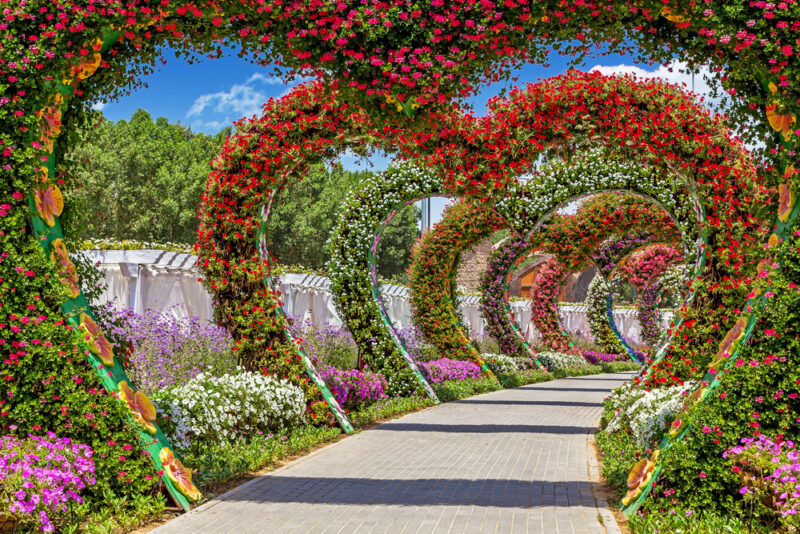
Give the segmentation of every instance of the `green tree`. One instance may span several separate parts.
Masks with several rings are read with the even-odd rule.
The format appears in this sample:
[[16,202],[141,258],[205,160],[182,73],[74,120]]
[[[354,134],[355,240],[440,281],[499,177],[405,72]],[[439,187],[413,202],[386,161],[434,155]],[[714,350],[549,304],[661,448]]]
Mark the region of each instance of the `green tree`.
[[196,212],[210,169],[209,162],[218,154],[225,139],[230,133],[230,127],[213,136],[193,132],[185,125],[169,123],[163,116],[154,121],[147,112],[140,109],[133,114],[129,121],[108,121],[98,114],[98,123],[82,132],[84,144],[73,150],[67,157],[72,163],[78,187],[69,200],[70,218],[78,224],[70,224],[70,228],[79,228],[80,237],[134,239],[144,241],[194,243],[197,224]]
[[[314,269],[323,269],[329,257],[325,244],[339,216],[340,207],[351,192],[359,188],[360,184],[373,174],[367,171],[346,171],[340,165],[328,166],[314,164],[301,182],[293,186],[290,191],[285,193],[271,216],[270,229],[270,250],[284,265],[299,265]],[[410,260],[410,249],[418,235],[419,209],[412,205],[401,210],[392,220],[384,232],[379,248],[379,272],[383,276],[402,280]]]
[[[67,155],[78,188],[68,188],[68,227],[73,232],[72,238],[104,238],[194,244],[197,226],[196,211],[210,171],[210,161],[217,156],[230,132],[230,127],[213,136],[193,132],[184,125],[171,123],[163,116],[155,120],[144,110],[138,109],[128,121],[109,122],[99,112],[94,115],[95,122],[80,133],[84,142]],[[271,217],[270,234],[270,250],[282,264],[322,269],[329,258],[324,245],[338,217],[339,207],[350,192],[373,174],[366,171],[346,171],[339,165],[328,166],[320,164],[311,166],[306,177],[282,195]],[[379,269],[381,275],[402,280],[410,259],[410,249],[418,235],[419,209],[409,206],[396,215],[384,233],[380,248]]]

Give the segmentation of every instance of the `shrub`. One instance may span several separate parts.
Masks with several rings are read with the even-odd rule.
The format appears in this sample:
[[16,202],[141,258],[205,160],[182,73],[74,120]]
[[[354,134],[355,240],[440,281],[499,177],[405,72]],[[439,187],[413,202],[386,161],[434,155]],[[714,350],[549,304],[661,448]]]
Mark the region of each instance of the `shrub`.
[[515,358],[513,358],[504,354],[481,354],[484,361],[492,372],[496,374],[512,374],[517,373],[519,369]]
[[3,514],[9,515],[23,522],[37,521],[41,531],[50,532],[55,529],[54,522],[67,511],[69,502],[83,503],[82,498],[78,494],[85,486],[95,484],[94,472],[95,468],[92,459],[93,451],[86,445],[75,443],[67,438],[57,439],[54,433],[48,432],[46,438],[29,435],[25,441],[13,436],[3,436],[0,440],[0,500]]
[[110,304],[98,310],[98,321],[117,347],[126,346],[131,349],[126,364],[126,372],[137,387],[149,394],[172,385],[182,385],[202,373],[214,375],[227,374],[236,368],[236,359],[231,350],[232,344],[231,337],[225,329],[212,324],[202,322],[199,317],[177,318],[168,311],[162,312],[150,309],[140,315],[129,309],[117,310]]
[[587,362],[580,356],[572,354],[568,354],[557,352],[552,352],[546,351],[537,353],[537,357],[542,364],[550,371],[559,370],[569,370],[587,367]]
[[321,376],[337,399],[340,405],[351,409],[363,404],[387,398],[385,391],[388,384],[383,376],[368,371],[350,370],[341,370],[330,366],[319,369]]
[[242,372],[218,377],[201,374],[190,380],[187,384],[173,387],[154,393],[151,398],[167,421],[161,426],[177,450],[186,451],[191,447],[195,450],[203,441],[216,442],[226,442],[247,437],[253,433],[274,431],[304,423],[305,398],[301,389],[284,380],[249,372]]
[[420,369],[428,381],[434,384],[441,383],[447,381],[480,378],[482,373],[480,367],[471,361],[453,360],[445,358],[420,363]]
[[498,390],[502,388],[501,384],[492,378],[486,377],[482,378],[470,378],[458,380],[452,380],[433,384],[433,388],[441,403],[464,398],[479,394],[486,393]]

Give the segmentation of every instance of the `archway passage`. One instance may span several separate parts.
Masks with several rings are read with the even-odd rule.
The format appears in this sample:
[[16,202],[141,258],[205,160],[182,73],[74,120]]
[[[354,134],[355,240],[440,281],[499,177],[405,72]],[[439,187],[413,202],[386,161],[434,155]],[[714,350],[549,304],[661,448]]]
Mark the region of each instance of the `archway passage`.
[[[590,197],[573,215],[553,215],[543,228],[534,231],[529,228],[522,230],[530,235],[530,240],[512,239],[499,247],[490,257],[482,282],[482,310],[491,334],[511,354],[532,354],[531,350],[514,321],[508,305],[508,284],[515,268],[535,249],[552,253],[555,266],[537,273],[538,287],[543,287],[545,279],[548,298],[540,298],[538,291],[531,294],[532,319],[546,342],[555,350],[569,350],[569,346],[560,326],[556,300],[564,276],[557,273],[584,269],[591,263],[602,262],[602,258],[595,257],[605,241],[632,231],[641,231],[649,239],[657,235],[659,239],[674,240],[688,239],[696,230],[697,218],[687,197],[676,203],[665,190],[661,194],[662,209],[635,196],[610,193]],[[575,163],[574,177],[600,170],[591,166],[582,168],[580,163]],[[617,170],[641,177],[640,171],[630,168],[621,167]],[[668,213],[678,214],[680,222],[675,221]]]
[[[3,266],[3,301],[18,303],[3,312],[2,324],[11,324],[10,314],[27,317],[17,294],[43,296],[32,305],[43,319],[9,336],[10,343],[25,343],[24,355],[38,362],[61,362],[43,348],[62,344],[66,353],[83,350],[81,335],[63,330],[56,310],[65,298],[57,282],[58,271],[37,252],[39,241],[24,230],[29,208],[23,200],[36,191],[41,209],[32,224],[41,235],[60,210],[54,171],[42,188],[41,158],[50,156],[48,167],[53,171],[52,142],[59,133],[63,111],[67,130],[81,111],[83,98],[124,89],[130,78],[126,63],[133,58],[152,58],[157,47],[168,39],[177,45],[198,44],[205,52],[215,48],[214,36],[233,36],[252,50],[262,42],[275,45],[264,49],[300,69],[324,64],[332,74],[348,78],[353,96],[382,87],[368,98],[381,107],[390,87],[406,91],[396,97],[412,106],[427,106],[427,99],[411,101],[404,95],[425,91],[440,101],[457,92],[458,85],[477,80],[508,57],[541,56],[546,44],[563,40],[582,50],[588,35],[621,45],[620,26],[636,29],[629,36],[645,47],[648,59],[668,59],[677,51],[689,59],[727,67],[727,87],[743,96],[739,117],[752,118],[758,133],[778,131],[767,147],[775,169],[769,173],[769,186],[781,185],[782,201],[772,243],[775,248],[793,224],[795,177],[791,166],[796,139],[792,130],[798,105],[794,85],[797,54],[785,56],[774,41],[791,42],[791,28],[797,17],[793,6],[764,16],[773,7],[748,7],[759,27],[744,29],[738,13],[718,8],[711,23],[707,21],[706,6],[653,5],[653,9],[632,9],[628,3],[614,3],[602,11],[587,3],[566,16],[557,2],[536,5],[558,16],[534,16],[519,4],[498,13],[494,27],[500,40],[490,42],[481,25],[467,24],[470,10],[460,4],[437,6],[433,26],[415,25],[414,14],[388,13],[388,7],[378,8],[378,17],[389,24],[366,26],[340,44],[335,30],[341,17],[310,14],[268,4],[255,9],[229,1],[220,6],[178,4],[160,9],[134,2],[118,9],[70,3],[42,5],[32,1],[8,13],[10,30],[3,35],[8,84],[7,95],[15,110],[4,123],[4,190],[12,198],[1,225],[11,257]],[[740,166],[736,180],[727,181],[729,165],[737,166],[736,159],[702,150],[704,158],[701,193],[711,201],[708,210],[714,228],[734,228],[740,216],[748,229],[772,228],[774,205],[763,203],[767,216],[747,204],[733,206],[721,199],[748,197],[741,179],[748,175],[747,166]],[[751,298],[744,289],[709,286],[698,287],[710,306],[724,299],[723,312],[749,308],[744,336],[732,329],[731,341],[745,342],[763,305],[763,292]],[[749,286],[760,254],[750,243],[740,247],[721,234],[712,254],[720,254],[730,267],[721,267],[721,274]],[[441,65],[429,70],[425,62],[414,62],[410,72],[392,72],[395,62],[383,71],[397,48],[383,46],[391,27],[405,25],[401,48],[442,54]],[[646,149],[639,140],[642,130],[621,128],[629,149],[658,157],[667,155],[661,143]],[[684,132],[666,126],[659,141],[709,139],[704,126],[694,125]],[[515,170],[499,167],[484,178],[467,179],[465,186],[472,193],[513,175]],[[29,428],[39,425],[18,415],[26,401],[10,404],[10,418]],[[66,100],[54,97],[47,82],[68,80],[59,93],[78,97]],[[311,17],[318,32],[297,31],[296,21]],[[616,114],[615,104],[608,102],[603,119],[632,118],[628,113]],[[20,378],[12,387],[24,392],[40,383]],[[668,381],[674,376],[662,367],[647,376]],[[92,427],[84,425],[72,434],[94,440]],[[45,257],[57,252],[56,240],[45,238]],[[62,365],[66,384],[71,371],[88,378],[87,371]],[[364,53],[344,46],[367,41],[375,37]],[[104,352],[102,338],[89,331],[96,352]],[[686,331],[703,326],[690,320],[677,323]],[[635,105],[647,113],[649,102],[640,99]],[[461,170],[473,177],[473,160]],[[122,30],[105,32],[105,41],[98,38],[109,25]],[[737,350],[726,341],[720,354]],[[685,350],[690,352],[701,340],[693,338]],[[594,129],[590,122],[588,132],[606,131],[607,125]],[[529,39],[540,32],[548,33],[547,39]],[[67,265],[65,280],[75,282]],[[725,31],[726,38],[704,37]],[[16,62],[19,51],[30,61]],[[472,29],[454,35],[456,26]],[[17,376],[16,364],[10,364],[11,376]],[[655,115],[645,129],[660,121]],[[57,412],[45,412],[60,422]],[[719,377],[710,377],[715,388]],[[601,30],[585,32],[587,26]],[[57,394],[57,385],[47,393]],[[496,139],[511,139],[501,134]]]
[[504,532],[602,532],[615,522],[602,496],[608,490],[597,480],[592,453],[589,443],[607,391],[631,379],[630,372],[563,379],[468,398],[405,416],[364,431],[225,494],[203,510],[176,519],[155,530],[153,534],[178,534],[201,531],[210,534],[245,531],[315,533],[331,529],[355,533],[365,524],[370,532],[420,532],[442,534],[500,529]]

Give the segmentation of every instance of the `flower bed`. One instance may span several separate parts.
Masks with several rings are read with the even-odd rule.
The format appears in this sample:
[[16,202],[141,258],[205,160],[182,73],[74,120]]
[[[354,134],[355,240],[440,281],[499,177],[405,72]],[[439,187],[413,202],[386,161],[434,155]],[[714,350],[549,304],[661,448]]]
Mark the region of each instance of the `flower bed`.
[[608,353],[598,352],[591,350],[581,350],[581,355],[585,358],[587,362],[593,365],[597,365],[601,363],[608,363],[616,361],[629,361],[628,355],[618,353],[614,354]]
[[387,398],[386,391],[387,383],[383,376],[371,372],[354,369],[342,370],[330,366],[320,369],[320,375],[335,395],[341,406],[351,409],[363,404],[372,402]]
[[129,309],[116,310],[113,304],[109,304],[98,313],[99,323],[114,343],[115,348],[127,350],[127,368],[130,379],[143,391],[150,393],[175,385],[183,385],[201,373],[212,374],[225,374],[236,369],[236,357],[232,350],[232,339],[226,330],[211,324],[201,322],[199,317],[177,318],[166,309],[163,313],[148,308],[142,316]]
[[513,374],[519,372],[519,367],[515,358],[502,354],[489,354],[485,353],[481,355],[491,371],[496,374]]
[[305,423],[305,398],[301,389],[284,380],[255,373],[243,371],[218,377],[201,374],[190,380],[186,384],[159,391],[152,395],[152,400],[165,419],[164,430],[177,449],[184,451],[191,449],[196,451],[206,442],[230,442],[260,432],[276,431]]
[[555,370],[568,371],[574,369],[581,369],[589,367],[587,361],[582,357],[575,354],[544,351],[537,353],[538,359],[549,371],[557,371]]
[[468,379],[480,377],[482,373],[481,368],[476,364],[470,361],[462,360],[456,360],[444,358],[421,363],[420,367],[428,380],[432,383],[441,383],[447,381]]
[[37,523],[42,532],[52,532],[71,504],[84,502],[78,494],[87,486],[95,484],[93,452],[88,446],[76,443],[67,438],[57,438],[54,433],[48,432],[46,438],[29,435],[26,440],[11,436],[0,437],[0,502],[0,514],[10,516],[26,524]]

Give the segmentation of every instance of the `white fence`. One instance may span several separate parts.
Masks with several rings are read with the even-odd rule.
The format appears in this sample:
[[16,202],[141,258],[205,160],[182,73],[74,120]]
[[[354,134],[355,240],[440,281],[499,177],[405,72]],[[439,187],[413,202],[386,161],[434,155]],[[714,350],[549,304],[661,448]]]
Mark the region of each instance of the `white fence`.
[[[179,316],[198,316],[207,322],[213,319],[213,300],[200,282],[196,266],[197,256],[157,250],[92,250],[83,252],[106,274],[107,289],[102,298],[103,302],[115,301],[119,307],[130,307],[140,314],[146,309],[161,310]],[[325,323],[342,324],[334,305],[329,288],[329,278],[309,274],[291,273],[280,277],[280,288],[286,312],[320,326]],[[386,309],[394,324],[399,327],[411,326],[411,316],[407,287],[395,285],[384,285],[381,289]],[[463,296],[459,299],[459,308],[472,338],[486,335],[486,325],[480,313],[478,296]],[[584,305],[562,303],[559,307],[562,326],[569,331],[588,337],[589,329]],[[640,338],[640,327],[633,309],[624,308],[613,310],[618,330],[637,343]],[[528,301],[512,301],[511,307],[517,321],[528,339],[536,339],[539,335],[530,320],[531,312]]]

